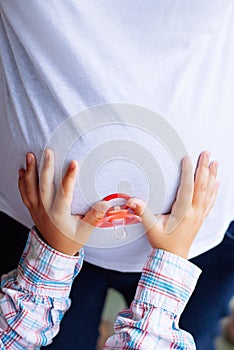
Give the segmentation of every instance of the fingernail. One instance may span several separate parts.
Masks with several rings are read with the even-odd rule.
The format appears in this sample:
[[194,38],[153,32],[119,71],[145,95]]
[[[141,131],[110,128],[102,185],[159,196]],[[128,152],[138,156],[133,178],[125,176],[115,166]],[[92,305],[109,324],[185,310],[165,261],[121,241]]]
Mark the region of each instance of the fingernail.
[[132,209],[136,209],[137,208],[137,204],[136,203],[132,203],[129,207]]
[[217,172],[219,165],[219,163],[218,162],[214,162],[213,161],[212,166],[215,172]]
[[69,164],[69,168],[72,172],[76,167],[76,165],[75,161],[71,161],[70,166]]
[[32,154],[28,154],[27,157],[27,164],[31,164],[33,160],[32,156],[30,155]]
[[191,159],[190,155],[186,155],[183,160],[184,165],[189,165],[191,161]]

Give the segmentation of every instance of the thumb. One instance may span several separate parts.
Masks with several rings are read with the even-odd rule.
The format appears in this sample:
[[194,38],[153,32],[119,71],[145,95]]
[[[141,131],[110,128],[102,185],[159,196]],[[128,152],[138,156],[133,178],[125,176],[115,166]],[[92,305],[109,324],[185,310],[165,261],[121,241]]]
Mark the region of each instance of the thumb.
[[99,220],[103,218],[105,215],[107,211],[111,206],[111,205],[109,202],[105,201],[100,201],[96,203],[95,203],[82,220],[88,224],[92,226],[96,226]]
[[107,211],[111,206],[109,202],[105,201],[100,201],[96,203],[92,206],[92,207],[86,214],[83,218],[77,221],[76,237],[75,240],[80,243],[78,244],[85,245],[89,239],[90,236],[94,229],[97,225],[98,221],[104,217]]
[[147,233],[155,224],[158,219],[157,218],[148,207],[145,202],[137,198],[132,198],[128,200],[126,204],[129,208],[133,210],[135,214],[142,218],[142,223],[144,226]]

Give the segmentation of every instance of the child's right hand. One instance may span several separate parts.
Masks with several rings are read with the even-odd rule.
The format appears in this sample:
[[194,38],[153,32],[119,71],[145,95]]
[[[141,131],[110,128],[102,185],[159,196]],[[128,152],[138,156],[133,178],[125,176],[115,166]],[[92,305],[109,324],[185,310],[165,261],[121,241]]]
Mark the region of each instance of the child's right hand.
[[214,205],[218,190],[219,184],[216,179],[217,173],[218,163],[213,160],[210,164],[209,157],[209,152],[204,152],[200,155],[194,179],[192,163],[189,157],[185,157],[182,164],[182,171],[180,185],[178,189],[176,199],[169,214],[155,216],[149,209],[144,202],[136,198],[131,198],[126,204],[138,215],[142,218],[142,222],[146,230],[148,239],[153,248],[157,248],[165,250],[185,258],[187,258],[193,241],[205,219]]
[[32,153],[28,153],[26,157],[26,169],[19,169],[19,179],[18,183],[19,189],[23,202],[28,209],[33,220],[37,228],[44,239],[51,247],[63,253],[70,255],[75,255],[83,246],[87,241],[98,221],[103,218],[110,205],[108,202],[102,201],[96,203],[88,212],[84,217],[71,214],[71,205],[78,167],[75,161],[71,161],[67,170],[62,180],[62,183],[56,194],[54,186],[54,153],[50,150],[46,150],[44,162],[40,174],[40,179],[38,178],[36,162],[36,158]]

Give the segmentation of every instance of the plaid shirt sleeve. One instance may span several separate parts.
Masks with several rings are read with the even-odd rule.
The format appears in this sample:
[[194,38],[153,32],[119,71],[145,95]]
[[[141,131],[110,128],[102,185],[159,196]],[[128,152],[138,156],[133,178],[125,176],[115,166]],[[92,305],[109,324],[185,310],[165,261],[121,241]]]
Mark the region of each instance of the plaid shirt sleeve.
[[69,293],[74,279],[79,272],[81,268],[83,260],[83,250],[79,251],[79,256],[69,256],[58,252],[50,247],[40,239],[36,232],[32,229],[29,235],[27,243],[17,269],[7,274],[2,276],[1,282],[0,303],[0,349],[20,350],[25,349],[40,349],[40,346],[44,346],[49,344],[54,336],[58,333],[60,323],[64,314],[68,309],[70,305]]
[[178,324],[180,316],[194,289],[201,270],[197,267],[186,260],[168,252],[159,249],[153,250],[146,263],[143,270],[134,299],[129,309],[125,309],[118,314],[115,324],[115,334],[107,340],[104,349],[141,350],[152,350],[187,349],[191,350],[196,348],[193,338],[190,334],[180,329]]

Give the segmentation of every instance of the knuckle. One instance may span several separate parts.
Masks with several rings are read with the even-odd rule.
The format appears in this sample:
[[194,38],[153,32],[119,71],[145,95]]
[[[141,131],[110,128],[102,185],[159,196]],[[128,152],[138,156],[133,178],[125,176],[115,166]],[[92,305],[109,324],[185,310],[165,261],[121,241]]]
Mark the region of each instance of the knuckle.
[[207,189],[207,182],[205,181],[200,181],[197,187],[200,192],[205,192]]
[[32,194],[32,189],[30,187],[26,186],[25,188],[25,192],[28,197],[30,197]]
[[44,158],[43,168],[41,169],[46,170],[49,168],[50,168],[50,159],[47,157]]
[[192,188],[191,184],[186,183],[185,185],[184,183],[183,192],[187,193],[191,193],[192,189]]
[[63,192],[64,198],[65,196],[67,200],[68,199],[72,198],[73,194],[73,190],[69,188],[64,189],[63,187]]
[[98,222],[103,216],[103,212],[98,211],[95,209],[93,209],[92,216],[92,217],[94,221],[94,222]]
[[48,189],[47,185],[45,183],[41,183],[39,189],[40,187],[40,192],[43,194],[47,193]]
[[193,180],[190,180],[186,179],[186,181],[182,181],[181,185],[179,189],[179,191],[185,192],[187,193],[191,193],[193,189],[194,184]]
[[68,169],[63,180],[66,182],[67,181],[72,181],[74,178],[75,177],[74,172],[69,169]]

